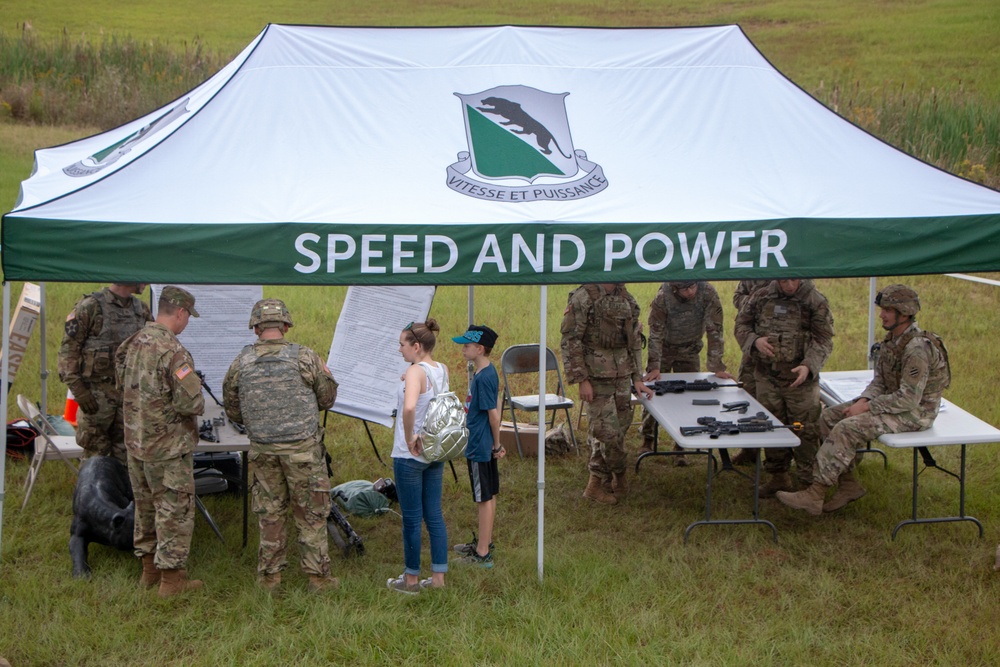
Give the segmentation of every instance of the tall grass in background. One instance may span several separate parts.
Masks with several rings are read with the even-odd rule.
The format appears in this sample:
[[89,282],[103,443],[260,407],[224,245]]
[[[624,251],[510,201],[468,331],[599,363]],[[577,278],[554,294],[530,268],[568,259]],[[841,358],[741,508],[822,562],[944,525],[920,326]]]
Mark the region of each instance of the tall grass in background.
[[198,85],[219,70],[231,58],[208,51],[198,40],[176,47],[157,41],[142,41],[128,37],[109,35],[98,41],[81,39],[71,40],[65,33],[57,39],[37,37],[29,28],[22,28],[19,35],[10,35],[0,30],[0,115],[18,122],[49,125],[69,124],[111,129],[155,109]]
[[835,112],[899,149],[946,170],[973,181],[996,188],[1000,186],[1000,105],[968,94],[961,90],[949,92],[932,89],[928,92],[909,91],[902,87],[896,88],[866,89],[856,82],[852,85],[825,87],[822,82],[813,95]]

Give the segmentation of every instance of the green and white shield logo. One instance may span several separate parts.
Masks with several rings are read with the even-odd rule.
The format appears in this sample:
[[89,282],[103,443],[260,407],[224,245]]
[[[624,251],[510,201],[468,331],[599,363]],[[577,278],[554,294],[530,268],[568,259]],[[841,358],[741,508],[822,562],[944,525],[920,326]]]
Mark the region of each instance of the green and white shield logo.
[[[550,93],[521,85],[497,86],[475,94],[454,93],[461,100],[469,151],[458,154],[459,161],[449,167],[448,185],[451,189],[476,198],[511,202],[572,199],[592,195],[604,189],[607,183],[599,166],[586,160],[586,153],[574,149],[565,103],[568,93]],[[503,185],[504,180],[527,181],[532,187]],[[488,183],[468,177],[469,172]],[[582,169],[583,178],[568,183],[580,174]]]

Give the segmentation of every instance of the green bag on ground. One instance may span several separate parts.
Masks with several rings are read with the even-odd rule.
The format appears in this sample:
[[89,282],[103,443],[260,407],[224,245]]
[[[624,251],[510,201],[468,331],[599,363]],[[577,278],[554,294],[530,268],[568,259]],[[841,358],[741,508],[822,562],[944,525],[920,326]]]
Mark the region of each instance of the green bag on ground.
[[383,494],[376,491],[372,482],[365,480],[356,480],[343,483],[331,489],[331,496],[339,501],[341,506],[349,513],[356,516],[367,517],[376,516],[389,511],[389,500]]

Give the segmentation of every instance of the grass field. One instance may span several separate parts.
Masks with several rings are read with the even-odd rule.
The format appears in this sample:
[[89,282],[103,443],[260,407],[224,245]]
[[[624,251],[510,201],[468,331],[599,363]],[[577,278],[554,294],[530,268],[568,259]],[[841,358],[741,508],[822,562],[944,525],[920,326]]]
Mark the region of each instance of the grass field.
[[[73,477],[58,463],[46,463],[27,510],[20,512],[26,463],[8,462],[0,564],[0,654],[17,667],[34,665],[510,664],[825,665],[1000,665],[1000,642],[994,629],[1000,577],[990,569],[1000,532],[1000,453],[990,444],[969,449],[967,511],[985,524],[985,540],[968,523],[910,527],[890,541],[891,528],[910,514],[909,452],[890,452],[888,470],[869,456],[859,469],[869,495],[837,514],[813,519],[767,500],[761,514],[779,527],[778,544],[760,527],[698,528],[683,545],[683,528],[704,515],[704,467],[674,468],[662,461],[645,462],[627,503],[615,508],[597,507],[579,498],[586,479],[584,456],[571,455],[546,461],[545,578],[539,584],[536,566],[536,461],[508,457],[501,465],[503,491],[498,503],[496,567],[491,571],[450,571],[447,590],[406,600],[384,589],[385,579],[400,573],[402,557],[398,515],[351,520],[368,547],[363,558],[333,562],[344,588],[323,598],[307,595],[293,545],[285,592],[274,600],[256,589],[254,582],[256,527],[251,525],[250,546],[240,550],[240,500],[220,495],[204,499],[227,537],[223,546],[198,517],[191,560],[192,574],[206,581],[206,591],[166,602],[137,588],[138,567],[133,556],[95,545],[91,550],[92,582],[73,581],[67,551]],[[206,49],[234,54],[268,22],[388,25],[500,23],[634,25],[680,25],[739,22],[773,63],[809,90],[835,85],[865,90],[943,90],[988,107],[1000,94],[1000,10],[993,1],[947,2],[622,2],[506,3],[502,14],[484,5],[463,2],[211,3],[25,3],[0,0],[0,29],[14,33],[25,20],[43,37],[127,35],[181,47],[198,39]],[[905,280],[922,296],[921,324],[946,338],[955,376],[946,397],[993,424],[1000,425],[1000,407],[993,385],[1000,359],[997,337],[1000,291],[995,287],[938,276],[880,278],[879,285]],[[867,280],[818,280],[833,308],[837,333],[828,370],[862,368],[866,362]],[[12,208],[19,183],[30,173],[32,149],[81,137],[89,128],[27,126],[0,121],[0,211]],[[537,339],[538,287],[477,287],[476,317],[501,331],[500,346]],[[285,298],[297,322],[291,338],[326,354],[344,295],[344,288],[265,287],[265,295]],[[335,465],[334,482],[391,475],[376,459],[358,421],[332,415],[326,437]],[[443,507],[452,543],[468,540],[476,512],[460,467],[458,484],[446,478]],[[58,284],[48,286],[47,369],[53,371],[65,312],[94,285]],[[923,514],[956,513],[957,484],[930,470],[920,477]],[[746,519],[751,511],[748,484],[724,475],[716,485],[715,516]],[[449,337],[466,325],[465,288],[440,288],[431,311]],[[41,355],[37,330],[11,393],[40,398]],[[548,288],[548,341],[555,348],[567,287]],[[450,365],[458,393],[465,390],[458,346],[443,340],[436,357]],[[58,412],[65,389],[52,374],[48,383],[51,411]],[[728,326],[733,321],[732,283],[718,283]],[[645,312],[657,285],[629,285]],[[940,447],[940,464],[956,470],[959,451]],[[739,359],[728,327],[726,361],[734,369]],[[374,429],[384,459],[389,452],[389,431]],[[627,446],[634,452],[639,442],[633,428]]]

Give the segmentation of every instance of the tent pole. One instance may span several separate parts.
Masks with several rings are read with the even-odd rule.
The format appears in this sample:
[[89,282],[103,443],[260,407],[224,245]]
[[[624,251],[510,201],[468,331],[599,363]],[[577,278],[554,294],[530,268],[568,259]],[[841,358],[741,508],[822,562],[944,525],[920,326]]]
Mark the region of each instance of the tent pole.
[[10,285],[9,281],[3,281],[2,349],[2,362],[0,362],[0,375],[2,379],[0,390],[0,412],[3,416],[4,430],[4,436],[0,448],[0,556],[2,556],[2,532],[5,491],[5,473],[7,438],[8,404],[8,385],[10,352],[9,335],[10,309]]
[[[876,307],[874,303],[876,295],[876,278],[871,276],[869,287],[869,300],[868,298],[869,308],[868,337],[868,346],[866,351],[870,351],[875,341],[875,309]],[[870,369],[873,368],[873,363],[868,352],[866,352],[867,367]]]
[[539,375],[538,434],[537,436],[538,470],[538,561],[537,565],[539,582],[542,583],[544,570],[544,500],[545,478],[545,418],[547,342],[547,285],[542,284],[540,289]]
[[40,282],[40,307],[39,311],[40,327],[40,363],[41,369],[40,378],[41,382],[40,401],[41,413],[48,416],[47,403],[47,378],[49,374],[47,368],[46,305],[46,282]]
[[[474,311],[474,291],[475,289],[473,285],[469,285],[468,288],[467,307],[468,315],[468,324],[470,328],[473,325],[475,320]],[[472,379],[475,373],[475,364],[471,361],[467,361],[467,373],[469,386],[471,386]]]

